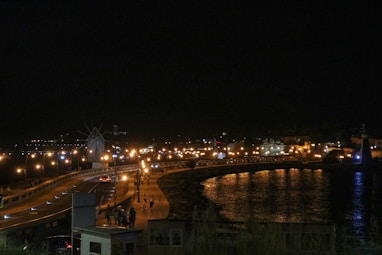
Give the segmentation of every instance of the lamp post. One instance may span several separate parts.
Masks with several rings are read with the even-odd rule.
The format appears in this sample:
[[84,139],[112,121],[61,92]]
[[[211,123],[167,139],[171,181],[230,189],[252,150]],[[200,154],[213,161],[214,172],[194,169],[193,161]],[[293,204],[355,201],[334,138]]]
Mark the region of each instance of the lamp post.
[[62,151],[58,153],[57,171],[57,176],[59,176],[59,165],[61,161],[61,171],[64,171],[64,163],[66,159],[66,152],[64,151]]
[[59,176],[59,171],[60,163],[61,157],[60,159],[61,155],[60,156],[61,152],[57,152],[57,156],[56,167],[56,176]]
[[43,160],[42,167],[43,179],[45,176],[45,157],[46,153],[44,151],[43,153]]
[[110,159],[109,160],[109,155],[106,154],[102,156],[101,157],[100,159],[103,164],[104,169],[106,170],[108,167],[108,163]]
[[59,176],[59,153],[58,151],[54,161],[51,162],[51,165],[56,168],[56,176]]
[[26,154],[25,159],[25,168],[24,166],[25,172],[25,177],[26,175],[28,164],[28,154]]
[[129,179],[127,175],[125,173],[123,176],[122,174],[121,180],[123,183],[123,194],[126,194],[128,192],[129,188]]
[[137,199],[137,202],[140,202],[140,170],[141,172],[140,166],[139,155],[138,151],[134,150],[133,149],[130,153],[130,157],[133,158],[135,155],[137,158],[137,173],[134,179],[134,186],[138,186],[136,188]]
[[76,171],[80,170],[79,169],[79,151],[76,149],[72,151],[73,158],[71,159],[76,160]]
[[42,165],[43,177],[45,177],[45,169],[46,161],[45,163],[46,159],[46,156],[50,157],[52,156],[52,152],[47,151],[49,152],[43,152],[43,161]]
[[24,176],[25,183],[25,187],[27,187],[27,173],[26,168],[19,168],[15,171],[17,171],[17,173],[19,173],[23,172]]
[[29,156],[33,159],[33,157],[34,159],[36,155],[35,154],[31,154],[29,155],[28,152],[25,152],[25,175],[27,174],[28,168],[28,162]]
[[44,169],[43,165],[37,164],[35,165],[37,166],[35,166],[37,170],[41,170],[40,169],[42,170],[42,175],[44,178]]
[[137,152],[137,159],[138,163],[137,161],[138,165],[137,163],[138,168],[137,175],[137,202],[140,202],[140,186],[141,174],[141,170],[139,158],[139,154]]
[[117,171],[115,159],[114,153],[112,156],[113,161],[114,173],[114,205],[116,206],[117,189]]
[[60,161],[62,162],[65,157],[63,156],[64,154],[63,150],[62,152],[57,152],[57,156],[56,169],[56,175],[59,176],[59,169]]

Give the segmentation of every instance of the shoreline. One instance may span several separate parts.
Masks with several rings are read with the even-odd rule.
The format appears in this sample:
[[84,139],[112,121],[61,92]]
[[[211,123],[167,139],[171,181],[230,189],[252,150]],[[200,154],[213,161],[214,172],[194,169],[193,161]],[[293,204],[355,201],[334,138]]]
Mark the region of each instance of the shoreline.
[[[203,189],[201,182],[207,179],[228,174],[236,173],[260,171],[261,170],[272,170],[280,168],[286,169],[291,168],[297,168],[322,169],[328,171],[365,171],[365,166],[357,165],[353,165],[333,164],[329,165],[321,164],[303,164],[299,163],[295,164],[288,163],[270,164],[265,163],[261,164],[227,165],[216,167],[207,167],[190,169],[185,171],[172,172],[164,175],[157,180],[158,184],[168,201],[170,206],[168,219],[192,219],[196,208],[200,211],[207,209],[212,202],[202,195]],[[373,173],[377,173],[376,169],[379,169],[382,174],[382,169],[380,164],[376,165],[373,165],[371,169]],[[219,214],[218,216],[220,220],[224,220]],[[218,209],[217,205],[214,205],[216,209]]]

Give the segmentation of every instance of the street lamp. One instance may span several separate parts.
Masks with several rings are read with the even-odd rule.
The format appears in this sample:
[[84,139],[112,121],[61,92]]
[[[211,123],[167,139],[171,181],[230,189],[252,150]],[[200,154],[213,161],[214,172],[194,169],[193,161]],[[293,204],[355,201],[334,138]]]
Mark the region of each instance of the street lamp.
[[128,190],[128,177],[127,175],[123,175],[122,177],[122,181],[126,183],[127,183],[127,184],[123,184],[125,185],[124,188],[124,193],[127,193]]
[[51,161],[51,165],[52,167],[56,167],[56,173],[58,177],[58,165],[59,165],[57,160],[57,162],[55,161]]
[[42,170],[42,175],[44,178],[44,169],[43,165],[37,164],[35,165],[37,166],[35,166],[37,170],[41,170],[40,169]]
[[79,159],[79,163],[78,167],[79,165],[79,170],[81,170],[83,166],[84,162],[86,162],[86,160],[85,156],[81,156],[81,159]]
[[83,161],[83,157],[79,154],[81,154],[81,150],[80,148],[76,148],[78,149],[74,149],[71,153],[72,157],[72,163],[76,163],[75,170],[78,171],[80,170],[80,158],[82,162]]
[[141,170],[139,158],[139,154],[138,151],[134,150],[132,150],[129,156],[133,158],[136,154],[137,160],[137,173],[136,177],[134,181],[134,183],[137,187],[136,191],[137,195],[137,202],[140,202],[140,188]]
[[137,162],[138,160],[137,164],[138,168],[137,176],[138,174],[137,179],[137,202],[140,202],[140,188],[141,174],[141,170],[139,158],[139,154],[137,152]]
[[104,163],[104,169],[107,169],[108,168],[108,164],[109,160],[110,160],[109,155],[105,154],[106,155],[101,156],[100,160]]
[[45,177],[45,162],[46,156],[51,157],[53,155],[52,152],[42,152],[43,154],[43,161],[42,165],[43,177]]
[[116,205],[117,189],[117,171],[115,159],[116,155],[113,154],[112,157],[113,161],[114,173],[114,204]]
[[29,156],[28,152],[25,152],[25,173],[27,173],[28,167],[28,159],[29,157],[33,159],[33,157],[34,159],[36,155],[34,154],[30,154]]
[[76,154],[78,154],[78,150],[76,149],[75,148],[72,152],[72,160],[76,160],[74,159],[78,160],[76,161],[77,163],[76,167],[76,171],[80,170],[79,169],[79,155]]
[[59,152],[57,156],[58,156],[57,167],[57,176],[59,176],[59,165],[61,161],[61,171],[65,170],[64,169],[64,163],[67,163],[66,158],[66,152],[64,151],[60,151],[62,152]]
[[17,171],[17,173],[19,173],[23,172],[25,179],[26,182],[27,180],[27,173],[25,168],[18,168]]

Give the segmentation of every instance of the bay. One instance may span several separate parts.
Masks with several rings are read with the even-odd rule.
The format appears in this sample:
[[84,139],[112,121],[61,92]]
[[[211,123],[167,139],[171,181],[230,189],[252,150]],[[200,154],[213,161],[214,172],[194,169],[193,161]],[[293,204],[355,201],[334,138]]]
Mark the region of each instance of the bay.
[[321,169],[303,169],[292,168],[288,169],[263,170],[235,173],[209,178],[201,182],[203,189],[202,194],[218,206],[221,216],[232,221],[244,221],[248,219],[254,219],[266,222],[295,223],[332,223],[346,228],[350,234],[360,240],[370,240],[373,235],[373,227],[380,225],[382,212],[381,206],[382,198],[382,176],[379,172],[351,171],[325,171]]

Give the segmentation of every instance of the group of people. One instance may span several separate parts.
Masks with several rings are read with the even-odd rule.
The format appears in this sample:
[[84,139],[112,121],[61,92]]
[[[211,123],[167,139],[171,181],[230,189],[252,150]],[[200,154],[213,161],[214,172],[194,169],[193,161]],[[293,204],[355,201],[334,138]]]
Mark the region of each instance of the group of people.
[[[134,228],[135,226],[136,214],[135,208],[131,206],[129,210],[125,209],[120,205],[119,205],[115,207],[111,207],[109,203],[105,211],[105,216],[107,220],[107,224],[111,225],[112,223],[112,218],[114,218],[114,224],[120,226],[124,226],[125,228],[129,227],[130,228]],[[145,211],[147,206],[147,201],[151,212],[154,205],[154,197],[152,194],[150,197],[148,202],[147,200],[146,195],[147,194],[144,194],[142,207],[144,212]]]
[[130,207],[130,209],[128,210],[121,207],[123,206],[119,205],[118,206],[113,208],[112,208],[109,203],[105,211],[105,216],[107,220],[107,224],[111,225],[112,223],[112,219],[114,216],[114,224],[120,226],[122,226],[126,228],[135,228],[136,212],[134,208],[135,207]]

